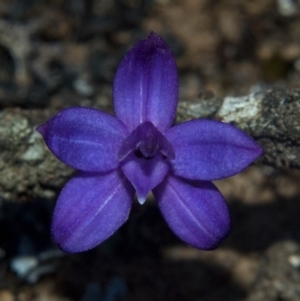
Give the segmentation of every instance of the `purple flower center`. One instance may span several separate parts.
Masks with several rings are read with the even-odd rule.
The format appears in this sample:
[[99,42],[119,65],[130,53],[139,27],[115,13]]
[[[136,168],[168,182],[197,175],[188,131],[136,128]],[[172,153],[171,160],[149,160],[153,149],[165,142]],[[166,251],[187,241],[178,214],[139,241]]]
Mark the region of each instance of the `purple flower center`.
[[132,132],[123,142],[120,148],[118,154],[118,158],[120,162],[127,157],[130,153],[134,152],[135,156],[139,158],[151,159],[159,152],[166,158],[173,160],[175,159],[175,154],[173,148],[170,143],[157,129],[151,122],[147,121],[135,128]]

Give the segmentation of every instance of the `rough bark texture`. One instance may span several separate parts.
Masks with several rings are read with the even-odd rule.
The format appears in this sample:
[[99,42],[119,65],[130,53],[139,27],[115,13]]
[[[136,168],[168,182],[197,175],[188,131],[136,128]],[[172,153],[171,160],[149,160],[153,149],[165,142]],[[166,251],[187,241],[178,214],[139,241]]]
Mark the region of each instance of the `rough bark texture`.
[[232,122],[253,136],[264,148],[265,152],[262,158],[264,162],[276,167],[289,167],[300,168],[300,154],[299,150],[300,144],[300,89],[292,89],[290,90],[269,90],[265,92],[261,92],[255,93],[243,98],[236,98],[226,97],[217,114],[226,122]]
[[56,190],[60,189],[65,181],[72,173],[72,169],[67,167],[53,156],[47,148],[40,134],[34,130],[41,121],[46,119],[46,114],[39,110],[6,109],[0,113],[0,147],[1,151],[0,156],[0,199],[5,200],[19,201],[33,197],[49,198],[54,196]]
[[212,98],[208,100],[205,98],[193,103],[182,102],[179,107],[179,122],[187,119],[208,117],[221,120],[225,122],[231,123],[244,130],[262,145],[264,149],[264,153],[260,160],[265,163],[277,168],[285,167],[292,168],[300,168],[300,154],[299,150],[300,144],[300,89],[271,89],[271,90],[255,92],[243,97],[227,97],[222,101]]
[[[271,90],[255,93],[242,97],[226,97],[223,101],[202,95],[196,102],[180,102],[178,112],[178,121],[183,121],[195,118],[213,118],[234,124],[248,133],[262,145],[265,151],[260,161],[276,167],[283,167],[300,168],[300,89],[292,90]],[[30,197],[52,197],[74,171],[57,160],[46,147],[40,135],[35,131],[35,127],[57,112],[47,109],[43,110],[5,109],[0,114],[0,171],[4,176],[0,177],[0,197],[5,200],[17,200]]]

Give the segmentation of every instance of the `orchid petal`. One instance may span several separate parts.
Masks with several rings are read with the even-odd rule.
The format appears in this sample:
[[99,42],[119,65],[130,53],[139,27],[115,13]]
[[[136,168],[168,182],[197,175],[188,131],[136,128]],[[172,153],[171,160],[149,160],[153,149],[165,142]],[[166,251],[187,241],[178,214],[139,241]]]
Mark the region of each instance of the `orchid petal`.
[[172,145],[176,155],[176,159],[171,162],[174,174],[188,179],[199,180],[214,180],[235,175],[246,167],[261,155],[262,149],[252,138],[239,129],[231,125],[222,122],[202,119],[203,120],[194,120],[177,125],[168,130],[166,137]]
[[187,243],[196,248],[207,250],[216,248],[224,238],[228,235],[230,228],[230,219],[227,206],[221,194],[211,182],[185,180],[175,177],[169,176],[158,186],[153,191],[154,195],[158,201],[161,212],[172,231],[180,238]]
[[138,125],[146,121],[150,121],[162,132],[171,126],[175,118],[178,96],[178,79],[176,65],[175,61],[170,49],[164,41],[156,33],[151,33],[148,38],[137,43],[127,54],[121,63],[117,71],[114,83],[113,96],[114,94],[114,104],[116,116],[127,126],[130,131],[134,130]]
[[159,153],[154,157],[150,159],[143,158],[139,158],[132,152],[123,162],[121,168],[127,178],[135,188],[137,193],[138,201],[142,204],[144,203],[149,192],[160,183],[164,178],[169,168],[167,163],[163,159],[161,154]]
[[54,213],[52,227],[53,240],[65,251],[73,253],[89,250],[105,240],[109,237],[127,220],[131,207],[134,194],[134,189],[119,171],[115,171],[102,175],[91,173],[79,173],[66,184],[59,197]]
[[58,159],[74,168],[84,171],[95,172],[105,172],[117,168],[119,164],[117,154],[121,144],[128,134],[127,130],[121,122],[114,117],[108,114],[95,109],[80,107],[73,107],[75,108],[65,109],[37,129],[43,136],[48,147]]

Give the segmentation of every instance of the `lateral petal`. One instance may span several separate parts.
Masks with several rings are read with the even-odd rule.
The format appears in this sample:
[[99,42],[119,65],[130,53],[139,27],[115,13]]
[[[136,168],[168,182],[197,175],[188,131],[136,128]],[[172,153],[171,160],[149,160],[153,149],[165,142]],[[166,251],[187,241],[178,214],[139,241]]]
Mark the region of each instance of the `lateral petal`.
[[200,180],[214,180],[235,175],[244,169],[262,154],[262,148],[249,136],[239,129],[229,124],[211,120],[200,119],[186,122],[175,126],[167,131],[166,137],[172,145],[175,152],[176,158],[171,163],[174,173],[187,179]]
[[119,164],[117,154],[122,142],[128,134],[127,129],[119,120],[112,116],[99,110],[82,107],[73,107],[62,111],[42,125],[36,128],[42,135],[47,145],[56,157],[66,164],[76,169],[91,172],[105,172],[117,168]]
[[120,64],[115,77],[113,90],[115,114],[127,127],[130,131],[134,130],[138,125],[146,121],[151,121],[161,132],[170,127],[175,118],[178,98],[178,80],[176,64],[170,49],[166,43],[155,33],[151,33],[148,38],[139,42],[128,52],[123,60]]
[[130,211],[134,194],[134,190],[132,186],[118,170],[102,175],[82,172],[78,174],[67,183],[63,189],[58,199],[54,212],[52,224],[52,233],[53,239],[64,251],[73,253],[89,250],[102,242],[112,235],[127,219]]
[[123,161],[121,168],[128,180],[129,180],[136,190],[139,203],[142,204],[146,201],[146,198],[149,192],[160,183],[164,178],[169,168],[167,163],[163,159],[161,154],[159,153],[153,158],[149,159],[141,158],[136,157],[136,155],[132,153]]
[[199,249],[208,250],[216,248],[228,234],[230,230],[230,219],[227,206],[221,194],[211,182],[183,180],[177,177],[167,176],[162,183],[153,190],[154,195],[158,201],[159,208],[167,223],[172,230],[177,236],[190,245]]

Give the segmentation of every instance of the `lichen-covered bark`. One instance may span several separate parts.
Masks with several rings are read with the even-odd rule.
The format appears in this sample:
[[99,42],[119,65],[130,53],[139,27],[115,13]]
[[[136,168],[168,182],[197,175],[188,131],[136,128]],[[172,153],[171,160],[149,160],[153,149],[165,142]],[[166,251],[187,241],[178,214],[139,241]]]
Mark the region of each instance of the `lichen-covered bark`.
[[[248,133],[264,147],[264,153],[260,161],[276,167],[300,168],[300,89],[272,90],[255,93],[241,97],[226,97],[223,101],[213,98],[203,97],[194,102],[180,101],[178,111],[178,121],[183,121],[195,118],[213,118],[234,124]],[[18,109],[6,109],[0,113],[0,174],[0,199],[16,201],[33,197],[53,197],[74,171],[55,158],[46,147],[42,138],[35,130],[36,126],[42,123],[57,112],[46,109],[32,110]]]
[[300,89],[290,89],[282,90],[270,90],[251,94],[245,97],[238,97],[234,98],[230,97],[225,98],[222,105],[216,115],[226,122],[231,122],[244,130],[256,139],[264,147],[264,153],[262,161],[275,167],[285,167],[300,168]]
[[54,196],[56,190],[60,189],[65,181],[72,174],[73,170],[62,163],[53,156],[47,148],[40,134],[35,131],[35,127],[44,119],[49,116],[49,112],[37,110],[8,109],[0,112],[0,175],[0,200],[18,201],[31,199],[33,197],[48,198]]
[[[195,118],[212,118],[221,120],[225,122],[231,123],[244,130],[262,145],[264,149],[264,153],[260,160],[261,161],[274,167],[300,168],[300,89],[272,89],[270,90],[257,92],[241,97],[226,97],[223,101],[214,99],[201,99],[196,103],[188,103],[184,102],[179,105],[179,121]],[[210,111],[202,109],[208,106],[207,102],[211,104]]]

